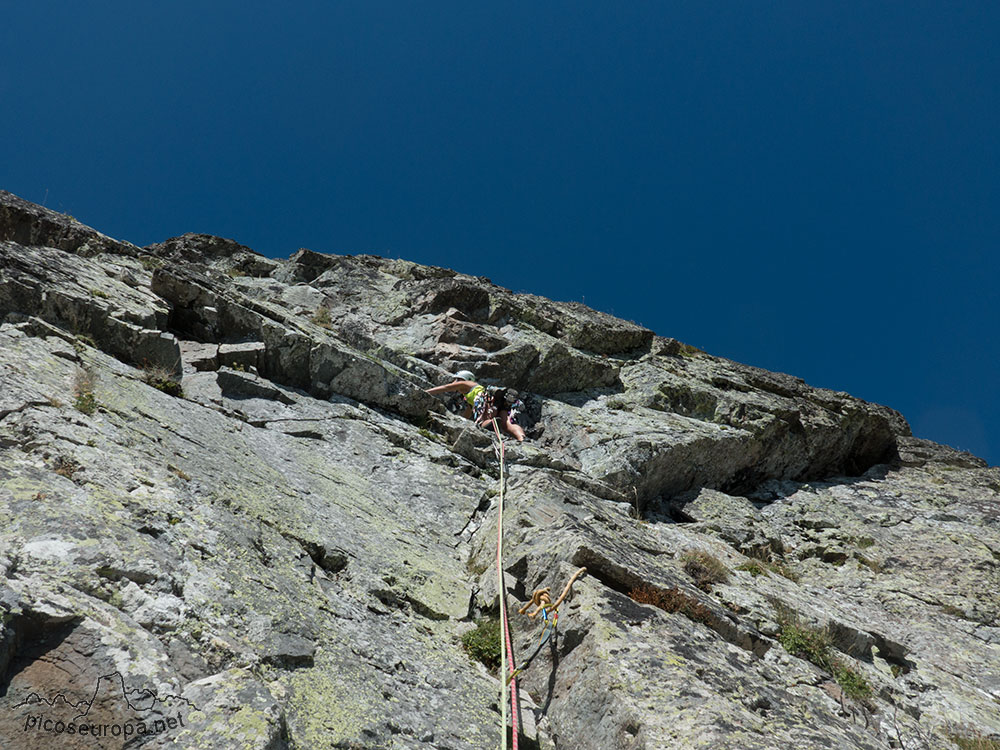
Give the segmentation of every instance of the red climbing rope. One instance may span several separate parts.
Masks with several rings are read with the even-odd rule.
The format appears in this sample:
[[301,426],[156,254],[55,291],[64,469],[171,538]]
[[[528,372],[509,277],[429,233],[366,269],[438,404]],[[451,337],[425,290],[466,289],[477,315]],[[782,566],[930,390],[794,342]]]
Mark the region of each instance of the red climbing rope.
[[512,750],[518,750],[518,737],[519,733],[517,684],[515,664],[512,649],[506,603],[506,590],[503,573],[502,558],[503,530],[503,508],[505,479],[504,475],[505,455],[504,441],[500,433],[496,418],[491,421],[499,443],[500,483],[498,515],[497,568],[501,623],[501,684],[502,730],[501,750],[507,750],[506,735],[507,730],[506,711],[507,704],[505,686],[509,681],[512,729]]

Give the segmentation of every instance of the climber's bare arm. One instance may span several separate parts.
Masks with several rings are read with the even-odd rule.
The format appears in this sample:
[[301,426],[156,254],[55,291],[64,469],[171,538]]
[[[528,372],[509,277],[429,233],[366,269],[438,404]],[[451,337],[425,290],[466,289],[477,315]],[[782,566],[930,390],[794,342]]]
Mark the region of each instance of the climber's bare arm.
[[477,384],[473,381],[461,380],[439,386],[437,386],[424,390],[429,394],[434,395],[446,392],[453,392],[467,393],[473,389]]

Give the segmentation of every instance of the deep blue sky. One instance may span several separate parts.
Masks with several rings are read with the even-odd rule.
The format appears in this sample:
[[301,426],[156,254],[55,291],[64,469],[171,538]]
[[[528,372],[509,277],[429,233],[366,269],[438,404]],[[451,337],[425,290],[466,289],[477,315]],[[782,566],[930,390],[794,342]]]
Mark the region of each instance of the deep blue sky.
[[484,275],[511,289],[590,304],[728,358],[783,372],[901,410],[917,435],[960,447],[1000,464],[997,312],[1000,230],[1000,3],[991,2],[627,2],[292,2],[50,2],[8,3],[0,29],[0,187],[73,216],[109,234],[145,245],[189,230],[229,236],[268,255],[286,255],[301,247],[336,253],[372,252]]

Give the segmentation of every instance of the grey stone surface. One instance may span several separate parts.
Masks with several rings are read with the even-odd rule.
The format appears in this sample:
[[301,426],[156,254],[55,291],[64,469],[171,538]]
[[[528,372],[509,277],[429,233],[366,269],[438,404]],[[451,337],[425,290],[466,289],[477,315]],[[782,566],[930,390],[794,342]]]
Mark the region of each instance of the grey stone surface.
[[24,200],[9,192],[0,190],[0,241],[7,240],[22,246],[42,246],[55,248],[84,256],[92,256],[101,253],[111,253],[126,256],[138,256],[142,251],[130,243],[111,238],[81,223],[71,216],[51,210]]
[[[490,438],[423,391],[461,367],[523,390],[529,441],[507,444],[505,563],[515,650],[521,659],[537,646],[543,624],[515,611],[539,587],[558,592],[579,567],[588,568],[559,612],[559,628],[521,678],[525,748],[956,748],[955,737],[1000,736],[1000,470],[973,456],[911,437],[904,418],[890,409],[716,357],[585,307],[512,293],[480,278],[397,260],[300,252],[287,260],[267,260],[231,240],[189,234],[140,250],[0,193],[0,661],[0,744],[7,749],[78,747],[41,725],[72,721],[111,725],[163,722],[164,731],[100,739],[105,748],[496,748],[500,682],[460,646],[477,617],[496,612],[497,464]],[[871,686],[868,698],[850,697],[832,673],[783,648],[792,621],[826,632],[831,656]],[[182,397],[151,387],[140,365],[153,358],[182,377]],[[725,575],[703,581],[690,560],[713,556]]]

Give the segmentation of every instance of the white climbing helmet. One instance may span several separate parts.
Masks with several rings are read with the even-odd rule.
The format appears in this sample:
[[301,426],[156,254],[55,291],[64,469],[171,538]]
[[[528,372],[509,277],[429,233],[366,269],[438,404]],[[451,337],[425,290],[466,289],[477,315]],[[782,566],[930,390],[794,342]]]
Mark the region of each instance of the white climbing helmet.
[[456,380],[462,380],[475,381],[475,374],[468,370],[461,370],[454,373],[452,377]]

